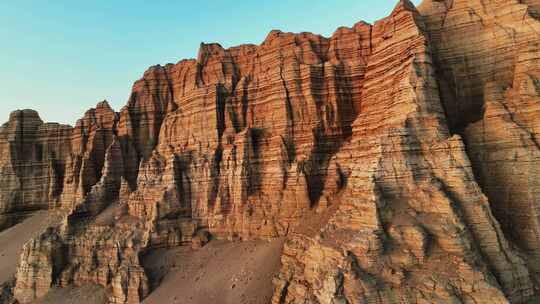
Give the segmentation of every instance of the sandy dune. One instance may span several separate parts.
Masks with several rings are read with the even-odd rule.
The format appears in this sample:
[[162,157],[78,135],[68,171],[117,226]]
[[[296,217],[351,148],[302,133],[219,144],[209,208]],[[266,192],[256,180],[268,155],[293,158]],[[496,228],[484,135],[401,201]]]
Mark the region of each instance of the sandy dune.
[[282,249],[283,241],[277,240],[270,242],[263,241],[235,242],[213,241],[201,249],[195,250],[185,247],[166,250],[160,249],[153,251],[144,258],[143,262],[153,283],[157,288],[142,302],[146,304],[180,303],[185,304],[209,304],[213,303],[228,304],[269,304],[273,291],[272,279],[280,267],[280,254]]

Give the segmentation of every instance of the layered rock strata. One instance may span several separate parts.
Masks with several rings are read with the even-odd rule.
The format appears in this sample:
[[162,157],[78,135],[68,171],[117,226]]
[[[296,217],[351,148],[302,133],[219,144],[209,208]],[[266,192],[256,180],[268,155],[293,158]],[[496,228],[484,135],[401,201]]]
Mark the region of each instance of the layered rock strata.
[[52,286],[99,284],[108,289],[109,303],[137,303],[151,292],[139,256],[151,248],[187,245],[198,247],[208,241],[208,234],[221,239],[250,239],[286,237],[280,274],[276,277],[273,303],[524,303],[534,294],[539,282],[539,172],[540,26],[538,1],[498,1],[426,0],[417,10],[408,0],[400,1],[390,16],[371,25],[360,21],[351,28],[341,27],[329,38],[307,33],[294,34],[272,31],[260,46],[246,45],[225,49],[217,44],[201,44],[198,58],[150,68],[135,85],[127,105],[118,114],[102,101],[72,127],[43,123],[35,111],[15,111],[0,131],[0,225],[6,228],[30,211],[55,208],[62,217],[26,245],[22,253],[13,294],[20,303],[29,303],[47,293]]

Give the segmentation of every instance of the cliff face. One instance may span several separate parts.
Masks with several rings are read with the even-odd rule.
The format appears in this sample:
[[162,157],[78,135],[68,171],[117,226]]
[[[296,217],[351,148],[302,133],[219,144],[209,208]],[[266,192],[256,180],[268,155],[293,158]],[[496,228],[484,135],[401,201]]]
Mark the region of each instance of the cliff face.
[[55,124],[45,124],[39,117],[37,112],[29,110],[24,110],[11,113],[9,122],[0,127],[0,230],[14,224],[29,212],[48,208],[62,192],[65,162],[71,151],[71,145],[70,141],[72,133],[72,127]]
[[0,226],[7,228],[29,212],[46,208],[59,215],[57,221],[25,246],[20,259],[13,296],[24,304],[44,295],[51,287],[95,283],[108,287],[111,303],[137,303],[151,291],[138,257],[150,248],[205,243],[208,234],[225,239],[287,238],[282,258],[282,269],[275,281],[274,303],[522,303],[532,296],[540,280],[540,230],[540,155],[538,137],[540,130],[540,1],[427,0],[417,9],[407,0],[400,1],[390,16],[371,25],[361,22],[350,28],[340,28],[329,38],[307,33],[295,34],[272,31],[260,46],[247,45],[226,49],[216,44],[202,44],[197,59],[150,68],[136,84],[126,107],[116,114],[105,101],[90,111],[73,127],[43,123],[35,111],[15,111],[0,131]]
[[494,1],[485,3],[481,1],[456,2],[451,4],[425,2],[419,9],[426,15],[426,24],[430,31],[433,47],[436,51],[438,66],[442,67],[438,78],[444,103],[447,110],[451,127],[463,135],[473,167],[476,179],[489,199],[491,209],[507,237],[523,250],[529,267],[537,276],[540,270],[539,249],[540,218],[538,213],[540,185],[538,179],[539,175],[540,146],[538,141],[540,128],[540,98],[540,73],[539,44],[540,26],[538,15],[539,1]]

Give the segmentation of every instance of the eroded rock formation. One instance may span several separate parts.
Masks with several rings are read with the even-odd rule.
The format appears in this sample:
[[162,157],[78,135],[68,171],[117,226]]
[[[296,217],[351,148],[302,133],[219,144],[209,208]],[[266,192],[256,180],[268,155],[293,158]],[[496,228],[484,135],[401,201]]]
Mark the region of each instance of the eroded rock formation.
[[525,303],[540,286],[540,215],[540,154],[538,140],[540,124],[540,5],[539,1],[495,0],[427,0],[417,9],[408,0],[401,0],[390,15],[372,25],[360,21],[351,28],[341,27],[329,38],[307,33],[294,34],[272,31],[260,46],[246,45],[225,49],[217,44],[201,44],[198,58],[150,68],[135,85],[127,105],[117,114],[104,101],[85,115],[74,127],[43,123],[35,111],[15,111],[0,131],[0,226],[8,227],[33,210],[52,209],[60,219],[27,244],[22,252],[13,294],[20,303],[28,303],[46,294],[51,287],[96,283],[108,288],[110,303],[137,303],[150,293],[147,277],[138,257],[151,248],[185,245],[203,246],[209,236],[225,239],[250,239],[286,237],[280,274],[276,277],[273,303]]

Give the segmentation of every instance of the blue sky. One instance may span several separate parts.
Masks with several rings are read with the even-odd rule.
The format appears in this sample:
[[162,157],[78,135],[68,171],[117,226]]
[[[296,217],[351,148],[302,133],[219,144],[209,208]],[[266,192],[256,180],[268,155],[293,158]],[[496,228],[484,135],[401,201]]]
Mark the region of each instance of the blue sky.
[[117,111],[126,103],[134,81],[138,79],[149,66],[156,64],[177,63],[181,58],[195,58],[200,42],[217,42],[226,47],[247,43],[261,43],[271,29],[295,32],[308,31],[329,36],[340,25],[350,26],[360,20],[372,22],[389,14],[397,0],[295,0],[251,1],[244,0],[230,1],[223,0],[175,1],[118,1],[104,0],[82,1],[20,1],[0,0],[0,120],[0,124],[6,121],[11,110],[29,108],[38,110],[43,120],[73,124],[85,111],[106,98]]

